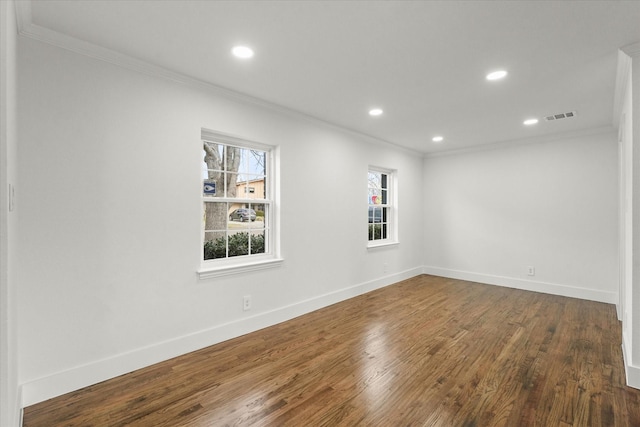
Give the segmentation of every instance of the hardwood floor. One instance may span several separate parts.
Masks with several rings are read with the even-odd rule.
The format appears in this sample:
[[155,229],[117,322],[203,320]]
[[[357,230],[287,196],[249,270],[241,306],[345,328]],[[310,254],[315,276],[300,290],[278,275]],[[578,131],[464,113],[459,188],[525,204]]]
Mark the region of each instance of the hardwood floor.
[[619,325],[612,305],[423,275],[343,302],[275,326],[188,354],[24,409],[24,426],[278,426],[553,426],[640,426],[640,390],[625,387]]

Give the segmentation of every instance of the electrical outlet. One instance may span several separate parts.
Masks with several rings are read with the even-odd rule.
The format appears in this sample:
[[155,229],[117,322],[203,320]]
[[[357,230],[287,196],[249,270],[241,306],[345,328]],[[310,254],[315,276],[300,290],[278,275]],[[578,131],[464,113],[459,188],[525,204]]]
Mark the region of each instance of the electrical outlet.
[[386,273],[388,272],[388,265],[389,264],[385,263],[383,265],[383,272]]
[[251,308],[251,303],[252,303],[250,295],[248,295],[243,297],[243,310],[246,311],[250,310]]
[[527,275],[530,276],[535,276],[535,267],[531,266],[528,266],[527,269]]

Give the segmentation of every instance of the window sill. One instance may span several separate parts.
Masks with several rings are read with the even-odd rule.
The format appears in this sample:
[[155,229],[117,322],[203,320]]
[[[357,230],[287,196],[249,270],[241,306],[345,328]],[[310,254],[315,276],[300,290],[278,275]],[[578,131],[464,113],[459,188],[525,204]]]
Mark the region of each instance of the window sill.
[[374,242],[376,243],[369,242],[367,245],[367,249],[373,249],[386,247],[390,247],[399,245],[399,241],[388,241]]
[[265,269],[278,267],[283,263],[284,259],[280,258],[274,258],[270,259],[257,261],[251,261],[229,265],[217,266],[210,266],[204,267],[198,270],[197,273],[200,280],[237,274]]

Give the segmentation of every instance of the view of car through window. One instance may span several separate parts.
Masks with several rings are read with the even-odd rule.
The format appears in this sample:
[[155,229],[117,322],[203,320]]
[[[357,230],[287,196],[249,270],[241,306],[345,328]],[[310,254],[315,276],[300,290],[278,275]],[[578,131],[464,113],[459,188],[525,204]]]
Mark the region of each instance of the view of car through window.
[[252,209],[241,208],[233,211],[229,216],[230,221],[238,220],[242,222],[247,221],[255,221],[257,216],[256,217],[256,212]]

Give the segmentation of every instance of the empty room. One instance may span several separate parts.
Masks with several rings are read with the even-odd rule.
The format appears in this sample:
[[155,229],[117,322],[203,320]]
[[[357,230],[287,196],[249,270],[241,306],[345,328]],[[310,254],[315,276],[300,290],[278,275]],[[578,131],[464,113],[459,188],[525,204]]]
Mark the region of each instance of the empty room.
[[640,149],[640,1],[77,1],[1,0],[0,5],[0,427],[113,426],[640,426]]

